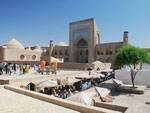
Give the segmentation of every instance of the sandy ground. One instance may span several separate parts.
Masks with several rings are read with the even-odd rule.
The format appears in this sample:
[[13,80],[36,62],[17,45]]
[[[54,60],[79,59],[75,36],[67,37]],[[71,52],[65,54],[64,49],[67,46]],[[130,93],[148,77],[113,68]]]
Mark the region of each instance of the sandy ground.
[[150,104],[149,105],[145,103],[148,102],[150,103],[150,93],[150,89],[146,89],[144,94],[143,95],[129,94],[122,93],[114,95],[113,97],[114,97],[112,104],[124,106],[128,107],[127,111],[124,113],[149,113],[150,111]]
[[64,107],[49,103],[36,99],[20,94],[7,90],[2,87],[0,87],[0,113],[80,113],[78,112],[70,109],[64,108]]
[[54,80],[59,78],[60,80],[60,78],[73,77],[77,76],[86,75],[88,76],[88,71],[79,71],[65,70],[61,70],[56,73],[58,74],[54,74],[46,75],[47,74],[42,75],[38,73],[34,74],[36,73],[30,73],[22,75],[10,75],[12,76],[8,75],[0,75],[0,79],[5,80],[9,80],[9,84],[15,86],[19,86],[20,88],[20,85],[24,85],[25,86],[29,84],[31,82],[35,83],[36,84],[41,82],[42,81],[53,79]]
[[[56,112],[59,113],[64,113],[59,109],[64,109],[66,110],[65,113],[72,113],[76,112],[74,111],[69,112],[69,110],[65,108],[51,104],[49,104],[45,102],[28,97],[26,97],[26,96],[14,93],[11,92],[1,88],[0,95],[0,105],[4,106],[1,108],[0,106],[0,113],[50,113],[46,111],[53,110],[49,112],[53,113],[55,110],[49,108],[52,108],[48,106],[57,106],[53,108],[59,107],[58,108]],[[144,95],[125,94],[124,94],[114,95],[114,99],[112,104],[115,104],[129,107],[126,113],[149,113],[150,109],[150,105],[145,104],[146,102],[150,102],[150,89],[147,89]],[[30,78],[34,78],[46,76],[53,78],[68,77],[66,76],[72,77],[78,75],[87,74],[88,76],[88,72],[82,71],[70,71],[62,70],[58,72],[57,75],[53,74],[48,75],[32,74],[20,75],[14,75],[10,76],[6,75],[1,75],[0,78],[11,79],[20,79],[25,78],[23,79]],[[149,73],[145,72],[140,72],[136,79],[136,84],[150,84],[150,78]],[[130,81],[130,76],[126,74],[129,74],[129,72],[125,71],[119,71],[121,72],[117,72],[116,78],[122,80],[123,80],[124,83],[128,84],[132,83]],[[11,109],[14,109],[18,111],[18,108],[20,111],[18,112],[10,112],[9,109],[6,112],[5,109],[7,110],[7,107]],[[38,110],[30,112],[29,109]],[[24,107],[29,108],[24,110]],[[16,100],[16,97],[20,97],[22,98],[17,98]],[[14,98],[11,98],[11,94],[12,96]],[[8,94],[8,95],[5,94],[9,93]],[[20,103],[22,104],[17,104]],[[18,106],[17,108],[15,107]],[[42,112],[45,111],[47,112]],[[10,104],[9,102],[10,100]],[[30,106],[31,104],[31,108]],[[28,101],[25,101],[26,100]],[[2,111],[4,112],[1,112]]]
[[10,79],[11,80],[15,79],[19,79],[34,78],[46,76],[48,77],[48,76],[53,78],[54,77],[58,77],[56,78],[60,77],[64,77],[71,76],[69,77],[83,74],[88,74],[88,71],[78,71],[64,70],[60,70],[60,72],[59,70],[55,76],[55,74],[51,74],[47,75],[46,74],[42,75],[38,73],[29,73],[22,75],[15,74],[13,75],[5,75],[7,74],[0,75],[0,79]]

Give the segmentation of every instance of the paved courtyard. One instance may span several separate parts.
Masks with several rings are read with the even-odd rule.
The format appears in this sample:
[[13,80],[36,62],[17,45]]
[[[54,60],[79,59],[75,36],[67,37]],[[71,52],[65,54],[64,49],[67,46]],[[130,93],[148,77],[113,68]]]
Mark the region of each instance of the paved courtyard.
[[112,104],[115,104],[123,106],[127,106],[128,107],[128,111],[127,109],[126,113],[149,113],[150,111],[150,104],[146,104],[146,103],[150,103],[150,89],[146,89],[144,94],[143,95],[131,94],[126,94],[124,93],[114,96],[115,99],[114,99]]
[[70,109],[64,108],[64,107],[53,104],[46,102],[36,99],[17,93],[14,92],[3,88],[4,87],[0,86],[0,113],[80,113],[78,112]]
[[[65,113],[76,113],[76,111],[64,108],[63,107],[52,104],[28,97],[24,95],[19,94],[5,89],[1,87],[0,90],[0,105],[1,105],[0,109],[1,113],[63,113],[63,109]],[[114,98],[112,103],[111,104],[119,105],[128,107],[126,113],[148,113],[150,110],[150,88],[147,88],[145,91],[144,95],[126,94],[121,93],[113,96]],[[79,75],[88,75],[88,71],[82,71],[60,70],[56,75],[54,74],[46,75],[34,74],[16,75],[8,76],[10,75],[2,75],[1,74],[0,79],[8,79],[20,82],[22,82],[21,80],[25,79],[26,80],[32,80],[36,78],[42,78],[42,80],[47,77],[51,79],[59,78],[64,77],[73,77]],[[149,104],[146,104],[147,103]]]
[[32,78],[45,77],[49,77],[53,78],[58,77],[56,78],[61,77],[65,77],[69,76],[70,77],[83,74],[88,74],[88,71],[78,71],[80,70],[77,71],[73,70],[75,71],[71,70],[61,70],[56,73],[58,74],[52,74],[50,73],[49,75],[43,74],[45,75],[42,75],[38,73],[29,73],[22,75],[15,74],[13,75],[5,75],[7,74],[0,75],[0,79],[10,79],[8,80],[21,79]]

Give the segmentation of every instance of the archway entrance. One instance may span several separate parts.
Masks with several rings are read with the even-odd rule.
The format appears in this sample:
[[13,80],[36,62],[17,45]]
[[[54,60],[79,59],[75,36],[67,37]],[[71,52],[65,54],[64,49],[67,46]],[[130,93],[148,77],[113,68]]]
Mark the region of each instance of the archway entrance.
[[27,86],[29,90],[34,91],[35,91],[36,87],[35,89],[35,84],[31,82],[27,85]]
[[88,44],[86,40],[82,38],[78,41],[77,46],[77,62],[84,63],[88,63]]

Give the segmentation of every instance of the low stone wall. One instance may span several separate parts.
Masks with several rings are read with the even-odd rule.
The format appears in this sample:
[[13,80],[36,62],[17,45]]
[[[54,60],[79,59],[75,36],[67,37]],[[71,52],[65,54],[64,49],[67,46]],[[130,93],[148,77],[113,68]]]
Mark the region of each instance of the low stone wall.
[[[150,70],[142,70],[138,72],[135,78],[135,85],[144,85],[148,87],[150,87],[150,77],[149,73],[150,75]],[[122,81],[124,84],[131,84],[131,82],[130,71],[128,71],[124,69],[120,70],[116,70],[115,73],[115,78]]]
[[127,107],[116,105],[111,104],[100,102],[94,102],[94,106],[98,107],[102,107],[108,109],[119,111],[123,113],[129,108]]
[[51,97],[47,95],[35,92],[34,92],[27,90],[19,88],[18,88],[11,86],[7,85],[3,87],[5,88],[12,91],[22,94],[38,99],[44,101],[54,104],[65,107],[66,108],[72,109],[83,113],[117,113],[117,112],[110,110],[102,108],[101,108],[90,106],[85,105],[78,103],[66,100],[60,99],[61,98]]
[[61,69],[74,69],[81,70],[85,70],[85,68],[88,63],[77,63],[67,62],[65,63],[61,63],[60,66]]

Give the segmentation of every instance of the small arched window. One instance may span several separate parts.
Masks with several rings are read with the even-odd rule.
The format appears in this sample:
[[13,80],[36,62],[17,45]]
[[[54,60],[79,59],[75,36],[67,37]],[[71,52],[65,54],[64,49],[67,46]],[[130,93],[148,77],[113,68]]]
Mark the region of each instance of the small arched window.
[[63,55],[62,50],[60,50],[59,53],[61,55]]
[[86,55],[88,55],[88,50],[86,50]]
[[24,60],[25,56],[24,55],[20,55],[20,59],[23,60]]
[[68,55],[68,50],[66,48],[65,53],[65,55],[68,56],[69,54]]
[[112,55],[112,51],[110,51],[109,54]]
[[83,53],[81,49],[79,54],[82,55],[83,55]]
[[35,60],[36,59],[36,55],[33,55],[32,58],[32,60]]
[[55,50],[54,55],[57,55],[57,51],[56,52]]
[[115,53],[119,52],[118,51],[118,49],[115,49]]
[[109,49],[106,49],[106,55],[109,55]]
[[99,53],[101,52],[97,51],[97,55],[101,54]]

